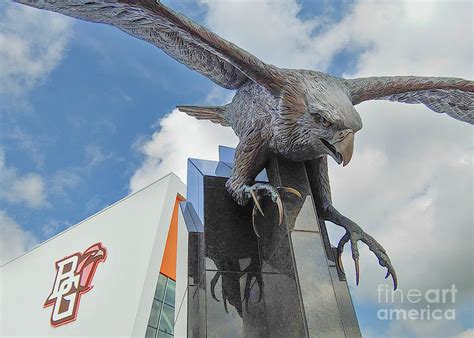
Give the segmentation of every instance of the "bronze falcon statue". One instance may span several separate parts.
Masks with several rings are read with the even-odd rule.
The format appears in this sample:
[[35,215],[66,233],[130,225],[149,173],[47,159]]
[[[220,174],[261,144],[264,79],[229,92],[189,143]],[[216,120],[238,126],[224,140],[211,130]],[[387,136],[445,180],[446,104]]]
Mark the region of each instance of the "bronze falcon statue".
[[112,25],[131,35],[154,44],[179,62],[207,77],[220,86],[237,91],[231,103],[220,107],[205,107],[179,106],[180,110],[199,119],[206,119],[224,126],[230,126],[241,140],[236,150],[233,172],[226,185],[229,192],[238,203],[243,205],[253,199],[255,206],[254,210],[261,210],[258,202],[262,195],[267,195],[279,206],[281,219],[283,210],[278,190],[269,184],[255,183],[254,179],[272,155],[278,155],[294,161],[313,161],[314,167],[320,171],[320,196],[315,196],[319,216],[342,227],[347,231],[338,244],[339,264],[342,268],[340,257],[345,244],[351,241],[352,255],[356,265],[356,280],[358,284],[359,272],[357,242],[362,240],[377,257],[381,265],[387,268],[387,276],[392,275],[395,289],[397,282],[396,275],[389,258],[381,245],[354,222],[339,213],[332,205],[330,194],[326,157],[330,156],[339,164],[347,165],[353,156],[354,134],[362,128],[361,118],[353,106],[367,100],[388,100],[413,104],[420,103],[439,113],[445,113],[456,119],[474,124],[474,82],[457,78],[425,77],[406,76],[345,79],[310,70],[282,69],[263,62],[256,57],[180,14],[153,0],[15,0],[20,3],[90,21]]

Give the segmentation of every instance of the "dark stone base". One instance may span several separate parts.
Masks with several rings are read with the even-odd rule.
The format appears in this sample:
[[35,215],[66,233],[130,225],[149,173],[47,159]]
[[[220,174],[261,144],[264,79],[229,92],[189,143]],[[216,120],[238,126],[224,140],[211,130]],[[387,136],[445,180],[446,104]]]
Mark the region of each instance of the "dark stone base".
[[193,177],[201,176],[199,201],[190,201],[201,209],[195,215],[205,224],[200,231],[190,232],[189,241],[188,333],[190,337],[361,337],[346,282],[340,280],[335,267],[329,242],[325,244],[325,234],[320,227],[325,225],[318,220],[309,182],[304,164],[273,159],[267,169],[270,183],[276,186],[288,186],[296,189],[303,194],[302,200],[291,194],[283,194],[285,216],[283,224],[279,226],[277,207],[268,199],[263,199],[262,206],[265,217],[258,215],[256,222],[260,238],[253,231],[251,217],[253,205],[242,207],[235,203],[225,189],[226,177],[218,177],[200,170],[200,176],[192,172]]

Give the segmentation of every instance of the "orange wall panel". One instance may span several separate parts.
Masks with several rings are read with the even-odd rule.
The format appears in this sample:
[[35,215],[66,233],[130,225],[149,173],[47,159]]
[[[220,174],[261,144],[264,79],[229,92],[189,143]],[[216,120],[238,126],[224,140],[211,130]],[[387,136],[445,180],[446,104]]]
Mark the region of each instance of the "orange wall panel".
[[171,219],[166,243],[160,271],[164,275],[176,281],[176,273],[177,251],[178,223],[178,213],[179,203],[182,199],[177,195],[176,199],[173,212]]

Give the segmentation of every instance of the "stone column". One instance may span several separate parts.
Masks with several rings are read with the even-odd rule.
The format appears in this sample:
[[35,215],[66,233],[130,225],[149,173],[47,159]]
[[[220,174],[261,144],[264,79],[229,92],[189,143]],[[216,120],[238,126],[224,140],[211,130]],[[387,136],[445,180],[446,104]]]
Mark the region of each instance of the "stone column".
[[[269,164],[266,171],[269,182],[275,186],[289,186],[303,193],[303,199],[288,193],[282,194],[285,212],[283,224],[279,225],[276,204],[265,198],[261,201],[265,216],[257,216],[256,223],[260,238],[255,235],[252,226],[252,204],[244,207],[236,205],[224,187],[232,165],[229,161],[214,162],[191,159],[188,169],[188,207],[195,206],[195,216],[203,223],[198,250],[190,237],[189,265],[189,271],[193,271],[188,290],[188,336],[193,337],[361,337],[346,281],[340,280],[333,261],[329,243],[324,241],[324,222],[318,221],[307,173],[304,163],[289,162],[274,158]],[[259,175],[260,180],[267,181],[267,175]],[[192,260],[191,255],[199,255],[197,259]]]
[[[303,319],[305,334],[310,337],[361,337],[360,331],[346,281],[340,280],[328,240],[324,222],[318,219],[310,184],[304,163],[287,161],[277,158],[273,158],[267,167],[267,174],[272,185],[278,187],[291,187],[296,189],[303,195],[302,199],[288,193],[282,195],[285,213],[283,225],[279,227],[264,217],[260,218],[264,231],[260,242],[265,244],[259,246],[263,257],[277,255],[285,259],[272,265],[275,259],[265,260],[270,264],[262,266],[262,271],[278,270],[283,271],[289,276],[294,276],[296,282],[300,308]],[[271,213],[276,216],[276,207],[267,201],[267,207],[272,209]]]

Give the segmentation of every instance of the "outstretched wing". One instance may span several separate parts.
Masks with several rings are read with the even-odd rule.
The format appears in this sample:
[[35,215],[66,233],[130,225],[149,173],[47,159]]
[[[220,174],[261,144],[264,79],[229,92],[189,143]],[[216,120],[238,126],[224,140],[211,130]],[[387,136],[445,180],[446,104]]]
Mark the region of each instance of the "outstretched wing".
[[474,82],[467,80],[456,78],[428,77],[406,76],[399,76],[397,77],[376,77],[349,79],[344,80],[353,104],[355,105],[364,101],[375,99],[378,100],[387,100],[412,104],[421,103],[437,113],[445,113],[454,118],[474,125]]
[[151,43],[181,63],[207,77],[217,84],[228,89],[237,89],[245,82],[250,79],[269,89],[273,89],[279,72],[277,68],[264,63],[251,54],[197,24],[186,17],[175,12],[155,0],[104,0],[100,1],[82,0],[15,0],[16,2],[38,8],[52,11],[84,20],[112,25],[133,36]]

